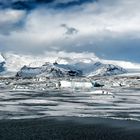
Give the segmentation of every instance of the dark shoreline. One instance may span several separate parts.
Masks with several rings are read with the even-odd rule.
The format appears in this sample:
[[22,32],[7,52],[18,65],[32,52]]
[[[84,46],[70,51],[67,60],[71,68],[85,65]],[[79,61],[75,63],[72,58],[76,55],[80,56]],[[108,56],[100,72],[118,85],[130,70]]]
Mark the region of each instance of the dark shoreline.
[[89,118],[69,117],[46,117],[48,118],[17,120],[0,120],[0,140],[79,140],[130,140],[139,140],[140,138],[140,122],[135,121],[123,120],[104,119],[100,118]]

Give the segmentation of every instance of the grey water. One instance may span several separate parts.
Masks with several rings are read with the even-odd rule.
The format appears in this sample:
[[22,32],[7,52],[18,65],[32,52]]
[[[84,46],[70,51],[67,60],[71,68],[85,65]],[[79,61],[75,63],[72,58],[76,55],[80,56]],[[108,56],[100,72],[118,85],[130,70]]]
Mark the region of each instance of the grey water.
[[99,94],[98,91],[82,91],[60,90],[44,90],[46,91],[28,90],[24,91],[20,90],[12,90],[0,89],[0,119],[21,119],[38,118],[54,116],[67,116],[90,117],[94,117],[109,118],[118,119],[135,120],[140,121],[140,90],[128,89],[124,89],[118,90],[113,92],[113,94]]

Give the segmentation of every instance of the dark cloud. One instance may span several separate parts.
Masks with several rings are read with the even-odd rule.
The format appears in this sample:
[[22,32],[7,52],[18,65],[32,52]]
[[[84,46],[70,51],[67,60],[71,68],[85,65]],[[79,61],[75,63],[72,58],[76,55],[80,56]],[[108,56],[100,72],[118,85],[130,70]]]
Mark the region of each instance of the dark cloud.
[[63,2],[63,0],[58,3],[56,5],[57,8],[66,8],[74,6],[78,6],[83,4],[97,1],[98,0],[71,0],[67,2]]
[[13,10],[7,9],[9,10],[0,10],[0,34],[7,35],[8,35],[13,31],[21,30],[22,28],[23,26],[24,28],[25,17],[26,19],[26,13],[25,11],[21,11]]
[[29,2],[31,1],[27,2],[29,1],[16,1],[10,4],[12,5],[10,7],[14,9],[23,10],[30,10],[35,8],[36,6],[34,2]]
[[65,28],[66,30],[65,34],[68,35],[73,35],[78,33],[78,30],[77,29],[73,27],[69,27],[69,26],[65,24],[61,24],[61,27]]
[[49,7],[56,8],[66,8],[74,6],[79,5],[90,2],[94,2],[98,0],[4,0],[6,1],[0,0],[0,8],[11,8],[21,10],[31,10],[35,8],[36,8],[41,5],[43,6],[47,5],[46,6],[48,5]]

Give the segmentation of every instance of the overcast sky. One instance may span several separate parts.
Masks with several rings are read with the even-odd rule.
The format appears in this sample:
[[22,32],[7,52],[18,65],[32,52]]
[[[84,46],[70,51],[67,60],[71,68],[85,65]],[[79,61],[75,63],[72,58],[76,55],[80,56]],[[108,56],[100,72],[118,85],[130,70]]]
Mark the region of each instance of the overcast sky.
[[139,0],[0,0],[0,52],[13,52],[26,54],[39,55],[49,51],[54,52],[52,51],[78,52],[95,53],[99,58],[108,59],[121,60],[125,60],[133,62],[140,62],[140,5]]

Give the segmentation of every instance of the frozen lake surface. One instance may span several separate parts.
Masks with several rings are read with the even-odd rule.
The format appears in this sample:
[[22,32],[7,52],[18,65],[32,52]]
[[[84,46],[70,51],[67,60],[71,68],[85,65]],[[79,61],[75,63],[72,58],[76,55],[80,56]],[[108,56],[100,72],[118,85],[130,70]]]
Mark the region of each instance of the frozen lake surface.
[[[53,116],[67,116],[90,117],[95,117],[108,118],[128,120],[135,120],[140,121],[140,90],[138,89],[118,89],[120,88],[113,90],[105,90],[104,93],[100,90],[79,91],[61,90],[60,89],[52,90],[39,91],[35,90],[23,90],[25,91],[19,90],[12,90],[0,89],[0,119],[22,119],[37,118]],[[108,94],[103,94],[105,93],[110,93]]]

